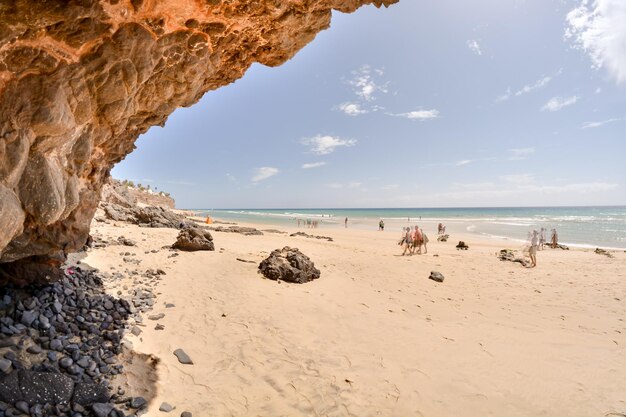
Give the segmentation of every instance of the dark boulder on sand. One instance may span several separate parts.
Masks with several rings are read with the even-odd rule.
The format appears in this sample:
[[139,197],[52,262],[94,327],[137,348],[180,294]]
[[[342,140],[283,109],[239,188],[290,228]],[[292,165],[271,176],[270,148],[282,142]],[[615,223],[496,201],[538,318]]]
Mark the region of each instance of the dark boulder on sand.
[[309,257],[303,254],[296,248],[285,247],[283,248],[274,250],[269,257],[262,261],[259,266],[259,271],[267,278],[273,280],[280,280],[295,283],[304,283],[320,278],[320,271],[314,265]]
[[193,227],[181,230],[178,235],[177,240],[172,246],[173,249],[179,249],[185,251],[198,251],[202,250],[209,251],[214,251],[215,249],[212,236],[208,231],[198,228]]
[[441,282],[440,283],[444,281],[444,276],[439,272],[435,271],[431,271],[431,273],[429,277],[428,278],[437,282]]
[[457,249],[464,250],[466,250],[470,247],[463,241],[459,241],[459,242],[456,246]]

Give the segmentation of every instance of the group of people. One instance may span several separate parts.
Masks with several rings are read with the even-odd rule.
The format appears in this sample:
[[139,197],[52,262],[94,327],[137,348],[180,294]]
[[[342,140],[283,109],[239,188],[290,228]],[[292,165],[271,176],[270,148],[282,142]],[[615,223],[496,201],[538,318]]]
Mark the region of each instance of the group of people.
[[424,254],[427,254],[427,244],[429,240],[427,236],[423,231],[423,230],[417,226],[403,228],[403,233],[400,241],[398,244],[403,247],[403,251],[402,256],[405,256],[408,252],[408,255],[418,254],[422,254],[422,245],[424,248]]
[[[547,229],[542,227],[539,232],[534,228],[529,234],[529,246],[528,251],[531,262],[531,267],[536,267],[537,263],[536,255],[538,250],[543,250],[547,242],[546,239],[546,233]],[[554,227],[551,231],[551,239],[550,244],[551,248],[556,248],[559,246],[558,241],[558,234]]]
[[440,235],[444,235],[446,232],[446,226],[444,224],[440,223],[438,225],[438,234]]
[[297,222],[298,228],[302,225],[301,224],[305,227],[310,228],[317,228],[319,224],[319,221],[317,220],[306,219],[306,220],[297,218]]

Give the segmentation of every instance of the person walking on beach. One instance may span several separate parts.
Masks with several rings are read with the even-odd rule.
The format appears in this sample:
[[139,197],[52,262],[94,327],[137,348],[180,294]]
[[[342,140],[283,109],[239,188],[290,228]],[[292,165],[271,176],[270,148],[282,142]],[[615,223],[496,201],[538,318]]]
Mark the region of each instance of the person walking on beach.
[[345,228],[347,228],[348,220],[347,216],[344,221],[345,225]]
[[404,248],[403,252],[401,256],[405,256],[408,250],[409,254],[411,254],[412,243],[413,245],[411,234],[410,227],[405,227],[407,228],[403,228],[403,235],[401,240],[400,243],[403,247]]
[[379,231],[384,231],[384,221],[381,219],[379,222]]
[[558,234],[555,228],[552,229],[551,238],[551,246],[553,249],[558,247]]
[[427,236],[423,231],[424,230],[420,228],[420,230],[422,237],[422,243],[424,247],[424,254],[427,254],[427,244],[429,241],[428,237]]
[[417,225],[414,227],[413,236],[413,242],[412,255],[416,252],[421,255],[421,246],[423,242],[421,231]]
[[531,267],[536,267],[537,263],[536,258],[537,251],[539,240],[539,238],[537,230],[533,230],[530,245],[529,254],[531,261]]
[[542,227],[540,231],[539,242],[539,250],[544,250],[544,246],[546,242],[546,229]]

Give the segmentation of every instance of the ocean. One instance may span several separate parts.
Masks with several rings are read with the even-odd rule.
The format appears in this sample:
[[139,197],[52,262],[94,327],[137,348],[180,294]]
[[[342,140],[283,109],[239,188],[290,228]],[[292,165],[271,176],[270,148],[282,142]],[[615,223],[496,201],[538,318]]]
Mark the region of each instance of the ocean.
[[279,226],[284,225],[297,225],[297,219],[306,220],[317,220],[320,228],[335,227],[344,227],[344,218],[349,218],[348,226],[363,229],[377,230],[380,218],[385,222],[385,230],[400,233],[402,227],[418,225],[433,237],[437,232],[438,222],[445,224],[447,233],[468,233],[516,242],[525,242],[529,231],[543,227],[547,229],[546,236],[550,239],[550,229],[557,228],[560,244],[572,246],[595,248],[626,249],[626,206],[605,206],[603,207],[560,207],[462,208],[392,208],[358,209],[224,209],[217,210],[201,209],[193,210],[204,216],[212,216],[219,220],[248,222]]

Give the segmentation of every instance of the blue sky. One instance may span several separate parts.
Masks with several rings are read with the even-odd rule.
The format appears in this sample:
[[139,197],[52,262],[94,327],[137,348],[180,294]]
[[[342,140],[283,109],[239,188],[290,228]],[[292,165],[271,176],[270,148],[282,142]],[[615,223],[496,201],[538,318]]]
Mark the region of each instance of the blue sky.
[[270,68],[255,64],[242,79],[224,88],[207,93],[198,104],[172,113],[164,128],[154,127],[137,140],[137,150],[112,170],[114,178],[129,179],[172,193],[181,208],[430,207],[583,205],[626,204],[626,2],[619,0],[416,1],[405,0],[385,10],[367,6],[350,15],[335,13],[330,27],[282,67]]

